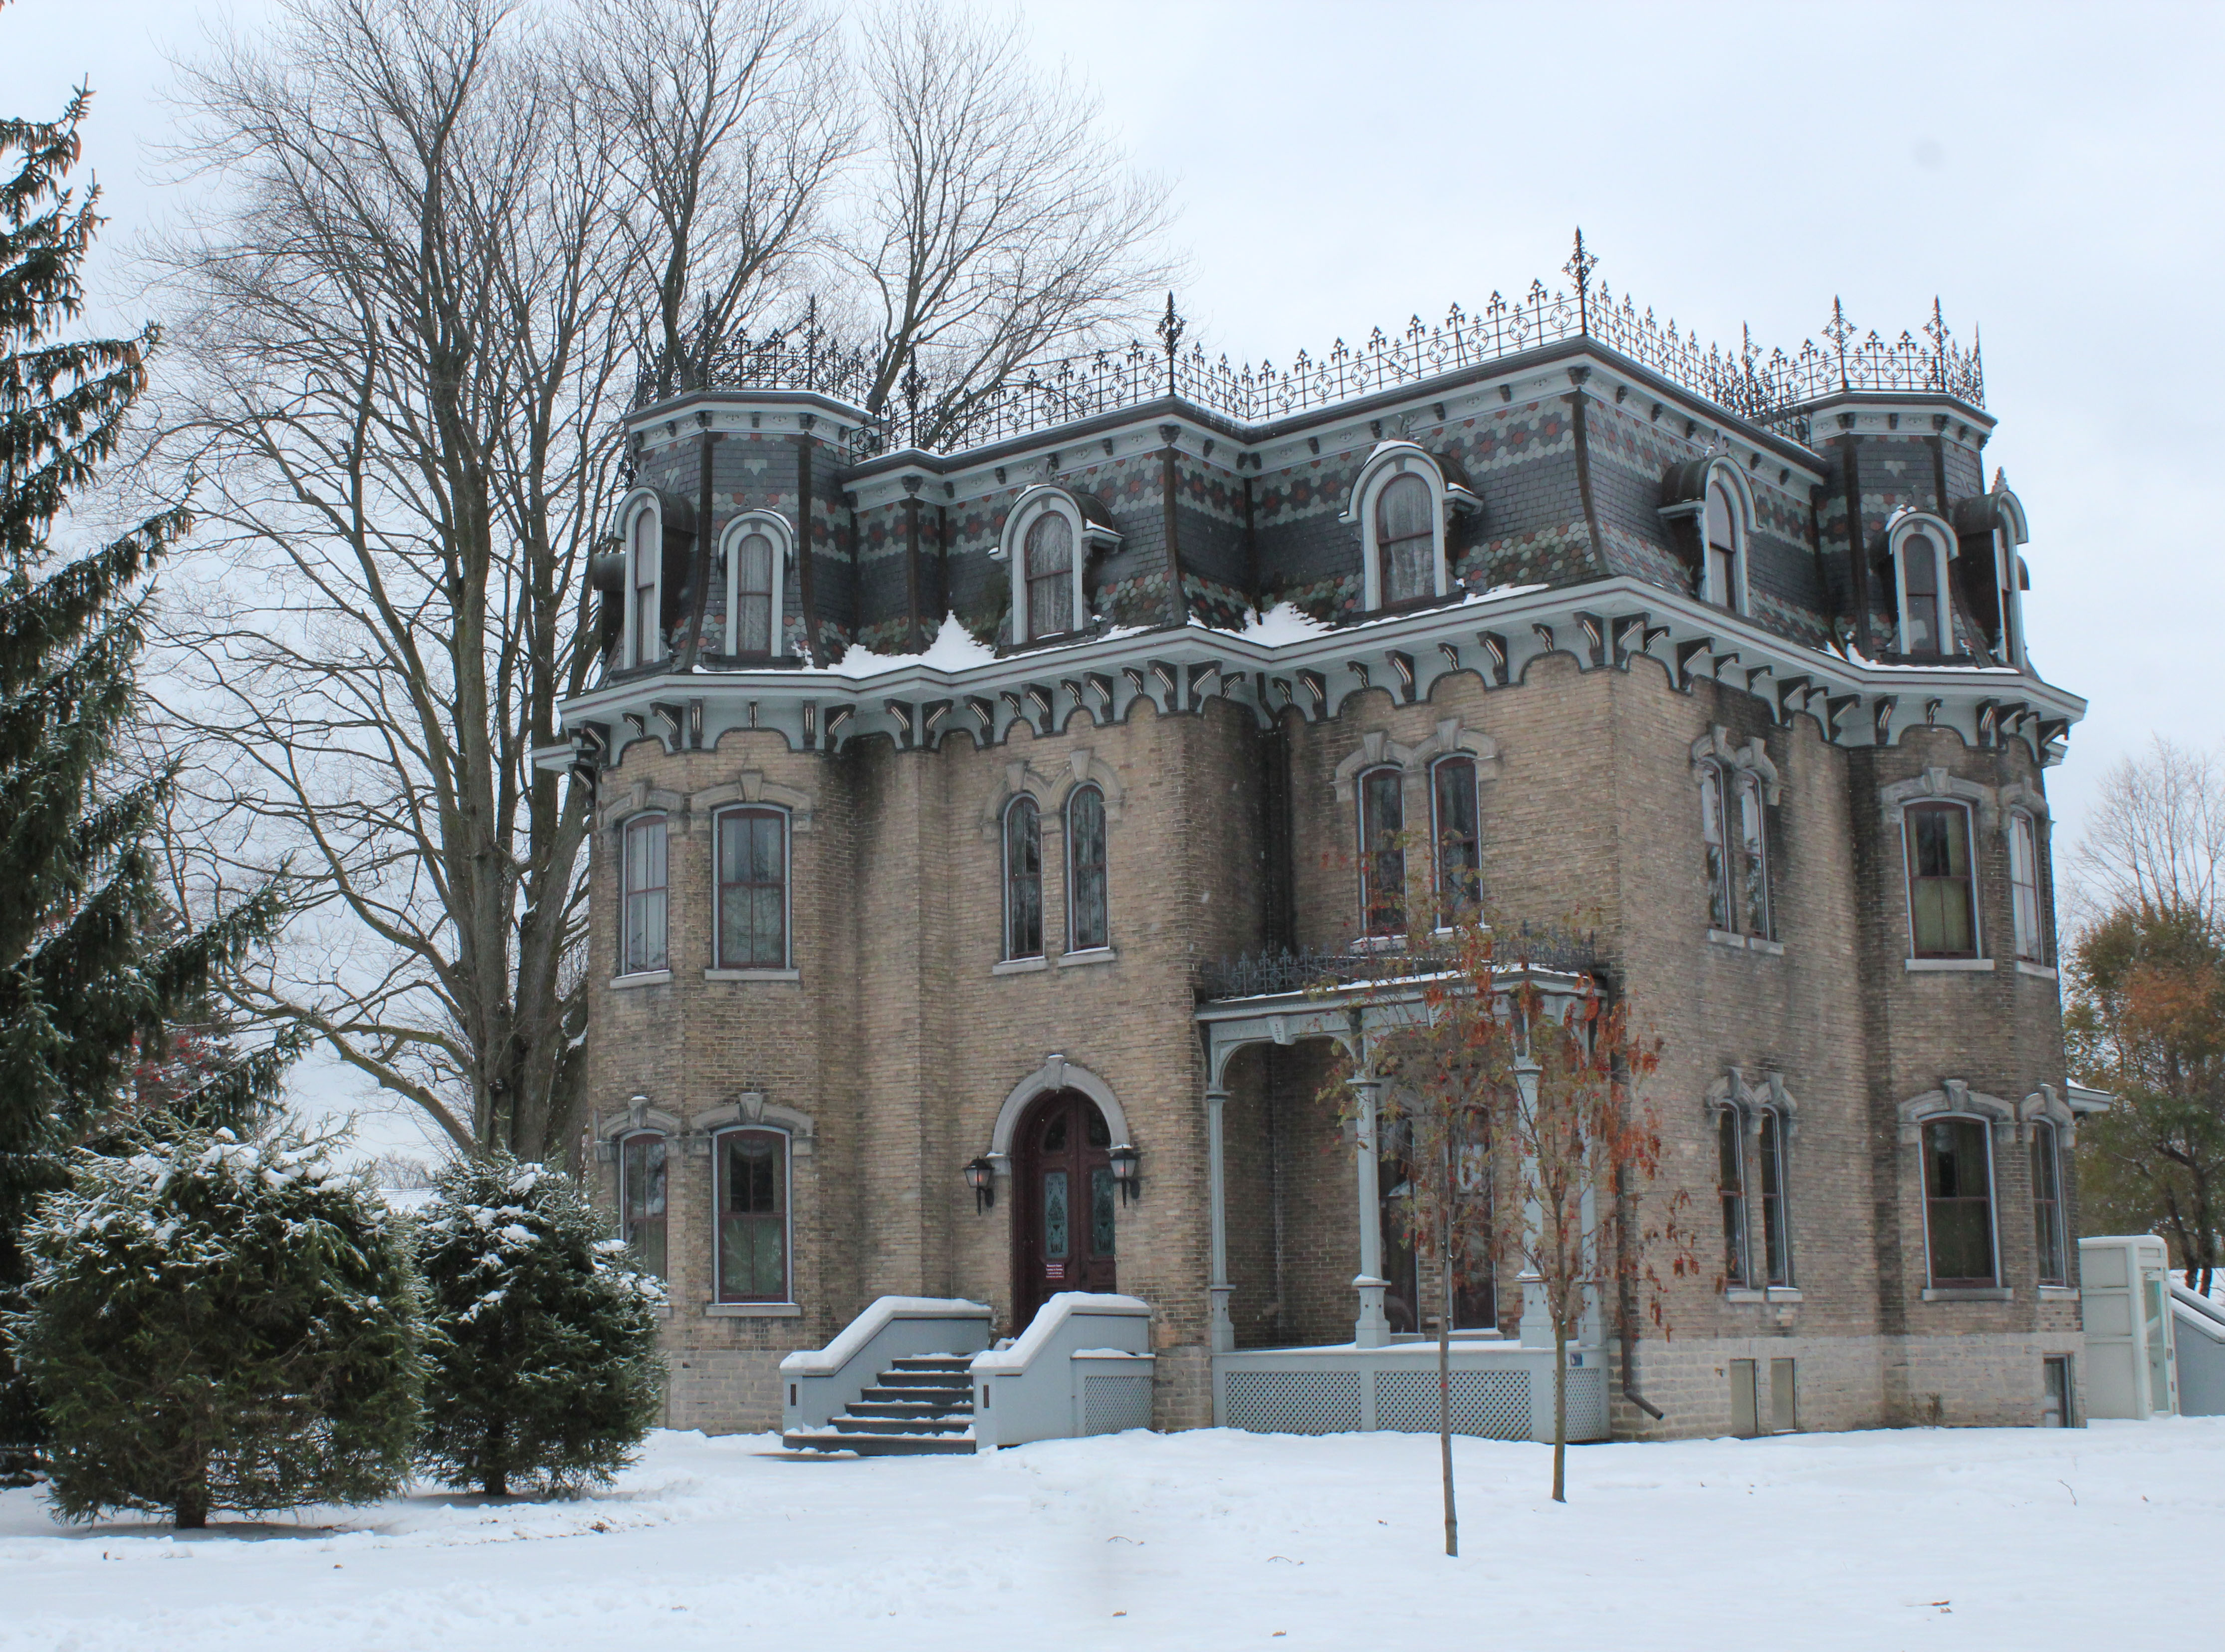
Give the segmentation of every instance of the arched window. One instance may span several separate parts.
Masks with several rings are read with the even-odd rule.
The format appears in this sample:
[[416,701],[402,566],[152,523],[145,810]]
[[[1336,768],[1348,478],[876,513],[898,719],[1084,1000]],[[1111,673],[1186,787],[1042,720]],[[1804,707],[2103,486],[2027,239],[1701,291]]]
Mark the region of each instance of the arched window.
[[1032,798],[1024,795],[1015,798],[1005,811],[1004,832],[1005,957],[1008,959],[1041,957],[1043,951],[1043,896],[1039,812]]
[[1736,611],[1741,608],[1741,516],[1727,484],[1718,478],[1708,483],[1704,516],[1706,548],[1704,601]]
[[666,1138],[660,1134],[643,1132],[627,1136],[618,1143],[620,1237],[630,1247],[641,1267],[659,1279],[667,1276]]
[[1792,1260],[1786,1207],[1783,1121],[1774,1107],[1760,1109],[1757,1114],[1757,1142],[1760,1175],[1760,1196],[1766,1285],[1785,1288],[1793,1283]]
[[1362,912],[1364,933],[1371,936],[1390,936],[1405,932],[1405,858],[1404,845],[1404,772],[1394,767],[1378,767],[1360,776],[1359,794]]
[[1734,789],[1736,801],[1738,857],[1738,915],[1742,934],[1765,938],[1771,935],[1770,895],[1764,801],[1759,776],[1743,771],[1737,775]]
[[1109,920],[1107,894],[1106,807],[1102,791],[1093,783],[1076,787],[1067,803],[1068,929],[1068,950],[1076,952],[1104,948],[1109,945]]
[[2008,814],[2013,921],[2016,957],[2038,965],[2046,962],[2044,911],[2041,888],[2039,835],[2032,815],[2019,809]]
[[747,1129],[722,1132],[717,1138],[717,1300],[722,1302],[788,1302],[790,1299],[789,1142],[784,1133],[770,1130]]
[[2032,1189],[2038,1282],[2044,1285],[2062,1286],[2067,1283],[2067,1250],[2062,1211],[2060,1167],[2056,1128],[2051,1122],[2037,1121],[2032,1126],[2031,1149]]
[[1435,501],[1427,482],[1410,472],[1394,477],[1382,488],[1375,503],[1375,536],[1382,606],[1394,606],[1434,597],[1436,593]]
[[1723,775],[1721,769],[1712,764],[1702,765],[1699,773],[1699,794],[1705,870],[1709,902],[1709,925],[1716,931],[1728,933],[1732,931],[1731,860],[1725,824]]
[[1027,528],[1024,549],[1027,610],[1027,640],[1033,641],[1076,630],[1074,582],[1074,537],[1071,523],[1062,512],[1047,509]]
[[1724,1277],[1727,1288],[1750,1288],[1751,1280],[1746,1222],[1742,1115],[1737,1106],[1725,1106],[1720,1111],[1717,1122],[1719,1187],[1724,1250]]
[[773,608],[775,548],[770,536],[761,531],[745,535],[736,549],[733,575],[730,654],[770,655],[773,651],[774,621]]
[[1462,756],[1441,758],[1431,769],[1435,884],[1441,927],[1475,915],[1480,911],[1480,849],[1476,764],[1472,757]]
[[789,964],[789,883],[787,815],[777,807],[753,807],[723,810],[716,816],[717,875],[717,966],[726,969],[785,969]]
[[627,822],[622,832],[621,866],[621,938],[619,974],[630,974],[662,970],[668,967],[667,935],[668,926],[667,821],[663,814],[641,815]]
[[1946,1288],[1994,1287],[1997,1283],[1992,1207],[1992,1174],[1989,1128],[1982,1119],[1948,1115],[1930,1119],[1922,1126],[1929,1270],[1931,1286]]
[[1908,876],[1912,955],[1918,958],[1977,958],[1979,934],[1972,871],[1970,818],[1967,807],[1956,801],[1911,804],[1905,811],[1905,853]]
[[646,499],[636,509],[631,521],[627,563],[628,606],[626,618],[625,658],[629,665],[650,664],[664,656],[662,622],[662,558],[661,513],[654,499]]

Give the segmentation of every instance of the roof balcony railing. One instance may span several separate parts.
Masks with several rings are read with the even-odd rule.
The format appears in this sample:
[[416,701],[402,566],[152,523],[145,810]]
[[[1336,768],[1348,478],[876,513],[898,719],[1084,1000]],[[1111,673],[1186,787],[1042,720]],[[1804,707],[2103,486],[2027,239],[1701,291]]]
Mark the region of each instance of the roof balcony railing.
[[[1200,1003],[1327,991],[1351,985],[1390,984],[1454,972],[1462,967],[1459,954],[1449,944],[1420,948],[1385,946],[1371,938],[1340,951],[1284,950],[1201,962],[1195,969],[1194,989]],[[1513,933],[1501,932],[1493,938],[1493,963],[1500,970],[1531,969],[1602,977],[1605,968],[1594,932],[1524,923]]]
[[1239,364],[1179,347],[1187,326],[1170,298],[1154,345],[1142,342],[1026,364],[979,386],[954,391],[955,358],[914,350],[903,374],[891,377],[874,351],[842,343],[818,326],[815,304],[797,327],[753,339],[745,334],[706,343],[684,366],[660,351],[637,378],[633,405],[645,408],[690,389],[808,391],[848,403],[864,415],[845,439],[853,462],[903,449],[959,452],[1172,398],[1239,425],[1257,426],[1429,381],[1569,339],[1592,339],[1738,418],[1805,439],[1804,409],[1833,395],[1856,392],[1950,395],[1979,409],[1985,404],[1981,351],[1952,339],[1937,301],[1920,334],[1861,334],[1835,299],[1829,323],[1795,351],[1759,350],[1747,330],[1735,352],[1708,344],[1592,279],[1597,262],[1578,235],[1564,289],[1536,282],[1515,299],[1496,293],[1474,313],[1455,305],[1436,324],[1414,317],[1402,332],[1375,331],[1356,346],[1341,339],[1318,357],[1302,350],[1287,365]]

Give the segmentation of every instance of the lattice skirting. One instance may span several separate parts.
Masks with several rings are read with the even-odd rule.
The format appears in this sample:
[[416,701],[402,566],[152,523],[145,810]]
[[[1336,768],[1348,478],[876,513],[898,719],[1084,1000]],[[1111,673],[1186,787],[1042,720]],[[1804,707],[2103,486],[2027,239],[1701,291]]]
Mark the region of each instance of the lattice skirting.
[[1232,1371],[1226,1379],[1227,1426],[1255,1431],[1320,1434],[1358,1431],[1362,1422],[1360,1375],[1358,1371]]
[[1151,1377],[1140,1376],[1089,1376],[1083,1378],[1082,1411],[1083,1434],[1087,1436],[1151,1427],[1152,1403]]
[[[1236,1369],[1222,1377],[1222,1424],[1253,1431],[1318,1434],[1368,1429],[1434,1434],[1439,1421],[1438,1376],[1435,1370],[1406,1366],[1387,1370],[1364,1366],[1357,1369]],[[1530,1368],[1511,1367],[1489,1370],[1455,1370],[1449,1378],[1453,1431],[1467,1435],[1505,1440],[1550,1439],[1551,1422],[1550,1372],[1535,1383]],[[1606,1369],[1594,1365],[1567,1372],[1568,1437],[1574,1441],[1605,1438],[1608,1424]]]

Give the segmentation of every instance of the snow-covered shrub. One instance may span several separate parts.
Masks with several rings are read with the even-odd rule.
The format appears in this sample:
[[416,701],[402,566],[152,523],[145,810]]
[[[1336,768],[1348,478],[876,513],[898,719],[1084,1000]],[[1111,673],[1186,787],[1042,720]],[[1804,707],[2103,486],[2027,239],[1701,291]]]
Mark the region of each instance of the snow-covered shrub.
[[390,1494],[407,1476],[419,1421],[419,1307],[407,1233],[361,1177],[333,1164],[333,1139],[279,1130],[246,1141],[222,1130],[145,1138],[127,1155],[78,1155],[70,1187],[44,1200],[28,1233],[32,1273],[29,1309],[10,1317],[6,1331],[49,1423],[50,1497],[64,1517],[90,1519],[111,1509],[168,1510],[181,1528],[202,1527],[213,1508],[261,1511],[320,1502],[365,1502]]
[[418,1225],[418,1257],[427,1291],[427,1425],[421,1457],[443,1483],[502,1496],[517,1485],[562,1490],[605,1480],[629,1462],[661,1411],[664,1366],[655,1345],[662,1285],[639,1269],[573,1180],[560,1172],[498,1154],[450,1161],[439,1175],[434,1199]]

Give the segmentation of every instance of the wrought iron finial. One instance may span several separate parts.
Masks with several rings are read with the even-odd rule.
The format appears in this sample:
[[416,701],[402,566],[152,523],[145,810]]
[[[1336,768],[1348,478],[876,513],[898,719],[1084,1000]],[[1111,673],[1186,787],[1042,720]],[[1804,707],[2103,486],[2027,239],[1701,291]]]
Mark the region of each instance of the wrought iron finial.
[[1832,318],[1822,331],[1834,346],[1839,367],[1840,386],[1842,392],[1849,389],[1846,364],[1846,346],[1848,339],[1854,334],[1856,328],[1845,315],[1840,298],[1835,295]]
[[1186,320],[1176,311],[1174,294],[1170,290],[1165,312],[1155,329],[1167,358],[1168,369],[1168,393],[1170,397],[1175,394],[1175,364],[1179,344],[1186,330]]
[[1579,302],[1579,332],[1588,333],[1588,297],[1590,275],[1600,261],[1586,250],[1580,225],[1575,231],[1573,255],[1563,269],[1575,284]]

